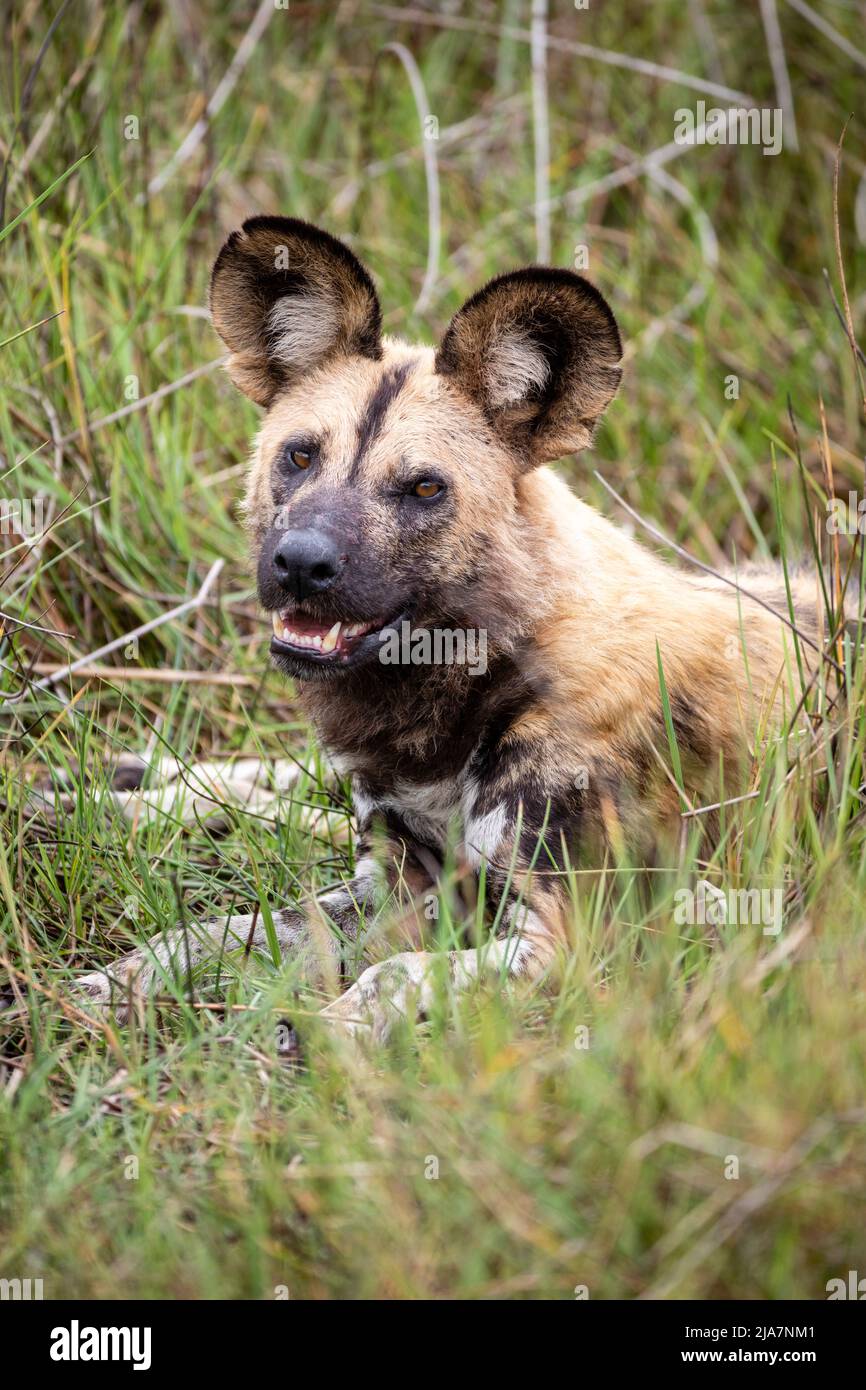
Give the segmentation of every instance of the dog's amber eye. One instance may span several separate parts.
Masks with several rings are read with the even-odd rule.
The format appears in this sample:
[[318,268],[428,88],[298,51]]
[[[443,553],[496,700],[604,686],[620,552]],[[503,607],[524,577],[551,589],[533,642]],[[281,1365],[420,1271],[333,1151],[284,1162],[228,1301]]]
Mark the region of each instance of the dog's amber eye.
[[289,456],[292,463],[298,468],[304,470],[310,467],[312,459],[310,453],[300,450],[291,450]]
[[413,494],[418,497],[424,499],[431,498],[440,493],[443,489],[441,484],[433,480],[423,479],[416,483],[413,488]]

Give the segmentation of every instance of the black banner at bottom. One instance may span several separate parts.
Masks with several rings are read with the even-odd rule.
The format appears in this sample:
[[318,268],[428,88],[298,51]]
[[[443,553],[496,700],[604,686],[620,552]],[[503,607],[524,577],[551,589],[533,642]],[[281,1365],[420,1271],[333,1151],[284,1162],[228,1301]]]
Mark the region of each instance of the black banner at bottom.
[[[429,1376],[441,1347],[443,1370],[453,1366],[455,1349],[449,1338],[430,1337],[430,1317],[445,1318],[455,1327],[468,1315],[460,1360],[475,1338],[487,1374],[499,1346],[511,1358],[522,1321],[528,1334],[543,1324],[558,1336],[585,1339],[596,1369],[601,1355],[611,1371],[708,1367],[810,1367],[823,1375],[859,1361],[866,1323],[859,1299],[818,1302],[576,1302],[564,1303],[521,1302],[519,1313],[510,1301],[508,1323],[499,1325],[496,1304],[440,1304],[414,1318],[414,1305],[401,1304],[398,1317],[388,1316],[387,1305],[280,1302],[78,1302],[0,1301],[0,1336],[7,1351],[14,1345],[24,1355],[29,1371],[62,1384],[72,1376],[98,1380],[104,1371],[138,1376],[189,1373],[223,1378],[234,1373],[292,1376],[298,1350],[319,1357],[327,1343],[307,1339],[331,1333],[338,1354],[352,1345],[356,1333],[375,1360],[378,1316],[384,1345],[392,1355],[395,1340],[416,1353],[423,1347],[423,1365]],[[525,1356],[538,1344],[530,1341],[522,1350]]]

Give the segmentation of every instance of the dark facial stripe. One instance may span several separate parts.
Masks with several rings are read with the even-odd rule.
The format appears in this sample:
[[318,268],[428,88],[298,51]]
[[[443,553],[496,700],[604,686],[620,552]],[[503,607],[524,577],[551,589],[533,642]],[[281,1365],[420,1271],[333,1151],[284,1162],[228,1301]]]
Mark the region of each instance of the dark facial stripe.
[[359,427],[358,442],[349,479],[354,479],[366,454],[381,432],[387,412],[401,390],[413,366],[412,362],[406,362],[384,373],[368,402],[366,410]]

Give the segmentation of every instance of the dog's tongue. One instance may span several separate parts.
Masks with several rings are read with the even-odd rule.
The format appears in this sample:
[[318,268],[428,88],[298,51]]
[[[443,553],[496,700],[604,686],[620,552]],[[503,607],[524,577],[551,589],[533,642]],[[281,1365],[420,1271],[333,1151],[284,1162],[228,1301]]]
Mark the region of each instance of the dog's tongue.
[[301,636],[313,637],[318,636],[324,638],[329,632],[333,626],[333,622],[321,622],[299,612],[293,612],[284,616],[284,622],[290,627],[292,631]]
[[347,645],[372,629],[373,624],[363,623],[345,624],[342,620],[319,621],[307,614],[291,610],[286,610],[281,613],[273,613],[273,625],[275,637],[285,643],[315,648],[324,655],[344,650]]

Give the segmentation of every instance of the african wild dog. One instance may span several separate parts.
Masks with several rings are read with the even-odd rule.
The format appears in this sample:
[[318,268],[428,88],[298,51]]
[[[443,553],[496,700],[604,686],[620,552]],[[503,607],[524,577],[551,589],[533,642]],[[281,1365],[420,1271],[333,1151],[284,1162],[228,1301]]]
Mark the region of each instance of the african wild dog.
[[[266,411],[252,460],[246,504],[261,603],[272,619],[274,665],[296,681],[301,700],[337,770],[351,778],[359,838],[355,877],[301,909],[283,908],[272,914],[281,948],[304,955],[314,970],[335,960],[396,888],[417,898],[430,890],[455,823],[467,862],[486,866],[487,891],[506,895],[498,937],[485,949],[452,951],[446,965],[458,987],[489,970],[536,980],[570,942],[566,863],[598,863],[607,846],[626,844],[640,857],[666,829],[680,827],[681,800],[671,776],[658,666],[660,652],[688,797],[706,800],[723,765],[728,789],[757,735],[791,694],[791,633],[783,620],[716,579],[675,570],[577,498],[547,463],[585,447],[620,383],[621,342],[614,316],[598,290],[569,270],[530,267],[492,280],[455,315],[437,351],[382,337],[379,303],[370,277],[346,246],[319,229],[294,219],[255,217],[227,239],[213,268],[212,322],[229,349],[228,370],[236,385]],[[83,983],[102,1002],[152,988],[167,968],[185,970],[227,945],[265,944],[265,925],[245,915],[162,936]],[[432,987],[434,953],[413,949],[372,965],[323,1011],[329,1020],[382,1038],[399,1012],[425,1009]],[[383,664],[382,637],[405,620],[418,627],[485,631],[487,666]],[[814,663],[818,633],[813,585],[796,582],[805,661]],[[753,571],[741,582],[786,613],[779,575]]]

